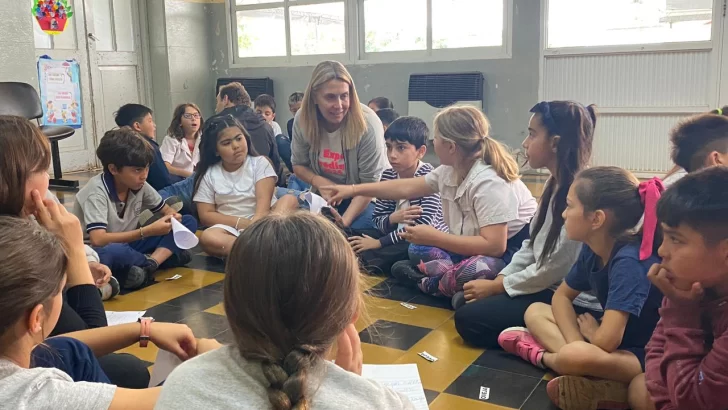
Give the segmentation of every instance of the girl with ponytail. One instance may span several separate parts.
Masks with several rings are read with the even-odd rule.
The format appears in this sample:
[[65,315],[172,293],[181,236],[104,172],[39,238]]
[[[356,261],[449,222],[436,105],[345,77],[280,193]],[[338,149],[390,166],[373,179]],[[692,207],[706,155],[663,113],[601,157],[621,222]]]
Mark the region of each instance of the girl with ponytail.
[[441,232],[429,225],[408,226],[400,236],[411,243],[409,252],[410,260],[394,263],[392,273],[398,280],[417,284],[423,292],[434,295],[452,297],[463,290],[463,284],[476,279],[494,279],[520,247],[523,240],[528,238],[529,224],[537,206],[535,199],[519,177],[517,162],[504,146],[491,137],[489,121],[479,109],[468,106],[452,106],[441,111],[434,120],[434,150],[442,165],[424,177],[356,185],[326,187],[332,203],[359,195],[395,200],[412,199],[440,193],[444,217],[450,233]]
[[[641,183],[629,172],[617,167],[595,167],[580,172],[569,190],[563,217],[567,238],[584,243],[578,259],[554,295],[550,305],[538,302],[531,305],[525,312],[526,327],[516,327],[504,330],[498,340],[503,349],[520,357],[538,367],[550,369],[562,376],[549,382],[547,386],[548,395],[560,409],[627,408],[627,386],[634,377],[645,371],[645,348],[658,322],[662,295],[658,288],[651,285],[647,274],[652,265],[660,262],[657,250],[662,241],[656,215],[656,204],[664,188],[658,178]],[[591,292],[599,299],[603,312],[573,305],[573,301],[581,292]],[[635,228],[644,214],[644,221],[641,231],[635,233]]]
[[[254,223],[243,231],[232,247],[227,264],[224,288],[224,308],[233,339],[232,344],[180,365],[167,379],[156,409],[203,408],[231,408],[284,410],[331,409],[415,409],[405,397],[361,376],[362,364],[361,344],[355,324],[363,307],[361,279],[357,257],[338,228],[324,218],[308,213],[272,214]],[[332,353],[334,342],[337,349],[335,364],[327,360]],[[270,257],[281,249],[286,249],[286,258]]]

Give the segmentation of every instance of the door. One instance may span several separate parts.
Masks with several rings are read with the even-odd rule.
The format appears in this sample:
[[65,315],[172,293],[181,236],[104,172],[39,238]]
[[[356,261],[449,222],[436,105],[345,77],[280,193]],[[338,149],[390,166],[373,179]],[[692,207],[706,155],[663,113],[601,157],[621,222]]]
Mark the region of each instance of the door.
[[98,140],[102,137],[106,131],[115,127],[114,114],[120,106],[129,103],[138,103],[151,106],[151,96],[147,92],[148,88],[143,63],[142,28],[146,29],[144,17],[140,12],[140,0],[85,0],[85,9],[88,16],[85,37],[87,39],[95,118],[95,129]]

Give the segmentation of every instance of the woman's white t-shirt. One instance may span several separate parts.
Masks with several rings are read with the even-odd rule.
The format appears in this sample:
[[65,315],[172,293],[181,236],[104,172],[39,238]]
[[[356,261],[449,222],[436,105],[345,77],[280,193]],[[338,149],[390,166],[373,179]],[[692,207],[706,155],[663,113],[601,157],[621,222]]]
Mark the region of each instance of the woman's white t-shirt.
[[163,161],[170,164],[171,166],[185,170],[189,172],[194,172],[194,168],[199,161],[199,146],[201,138],[196,138],[193,152],[190,151],[189,146],[186,139],[179,140],[172,136],[166,136],[163,141],[160,147],[160,151]]
[[[229,172],[224,169],[221,162],[214,165],[206,172],[193,199],[194,202],[206,203],[215,205],[216,211],[225,215],[247,218],[252,218],[256,211],[257,204],[255,186],[258,181],[267,178],[273,178],[277,181],[277,175],[267,158],[263,156],[253,157],[248,156],[245,162],[237,171]],[[274,195],[271,200],[271,206],[275,205],[276,199]]]

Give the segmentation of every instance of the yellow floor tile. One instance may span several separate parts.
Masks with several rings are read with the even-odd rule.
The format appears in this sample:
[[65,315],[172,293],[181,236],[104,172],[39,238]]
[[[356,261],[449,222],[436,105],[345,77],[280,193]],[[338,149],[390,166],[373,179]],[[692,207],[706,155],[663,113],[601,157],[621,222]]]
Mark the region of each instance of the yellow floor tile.
[[435,399],[429,407],[432,410],[450,410],[454,409],[461,410],[500,410],[509,409],[509,408],[496,405],[485,402],[473,400],[465,398],[444,393],[442,393]]
[[411,310],[401,306],[401,302],[392,300],[369,296],[365,296],[365,301],[367,309],[367,313],[375,320],[381,319],[410,325],[434,329],[441,325],[453,317],[454,313],[453,311],[420,305],[414,305],[418,308]]
[[[200,288],[222,281],[226,275],[223,274],[202,270],[180,267],[182,268],[178,268],[161,271],[155,274],[155,279],[159,282],[174,282],[174,286],[185,286],[189,287]],[[182,277],[173,281],[165,281],[166,278],[172,277],[177,274],[181,275]]]
[[206,310],[205,311],[205,312],[214,314],[223,315],[224,317],[225,313],[224,308],[222,303],[220,303]]
[[365,364],[391,364],[404,355],[406,352],[399,350],[367,343],[362,343],[362,351]]

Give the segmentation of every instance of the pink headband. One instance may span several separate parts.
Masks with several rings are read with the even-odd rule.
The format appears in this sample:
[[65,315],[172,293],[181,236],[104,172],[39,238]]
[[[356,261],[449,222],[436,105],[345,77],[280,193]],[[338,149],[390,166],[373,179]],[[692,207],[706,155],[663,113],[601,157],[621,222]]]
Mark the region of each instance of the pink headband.
[[661,194],[665,190],[662,181],[656,177],[652,179],[639,184],[639,192],[644,210],[643,233],[642,242],[640,248],[640,260],[645,260],[651,256],[653,251],[654,239],[658,221],[657,222],[656,206]]

